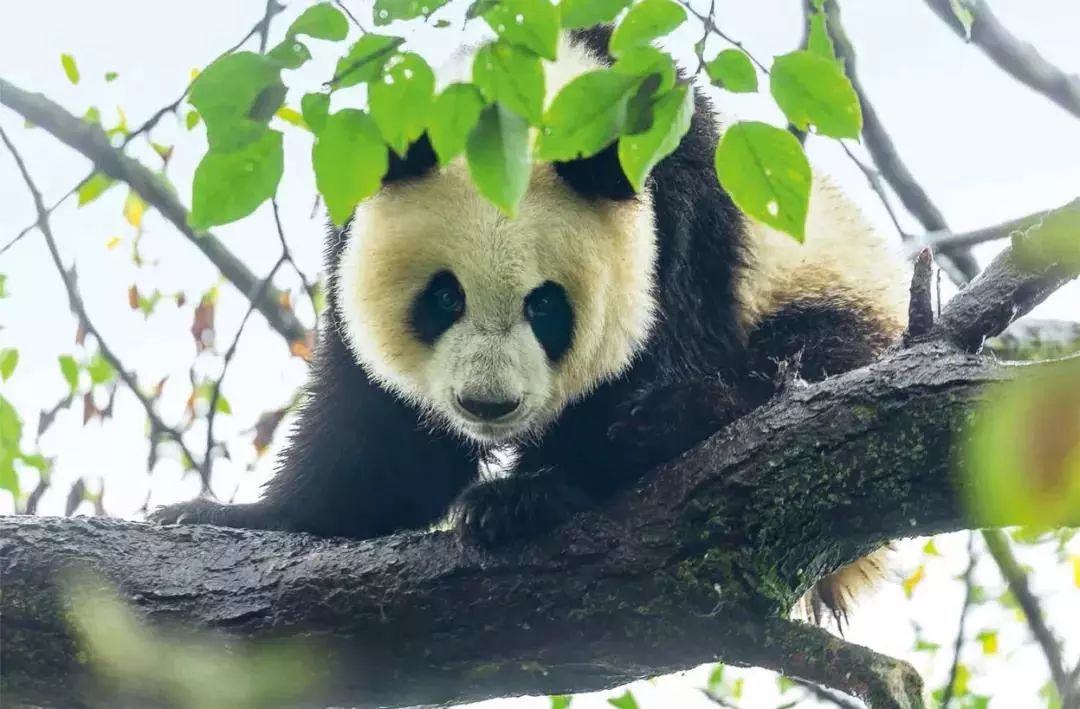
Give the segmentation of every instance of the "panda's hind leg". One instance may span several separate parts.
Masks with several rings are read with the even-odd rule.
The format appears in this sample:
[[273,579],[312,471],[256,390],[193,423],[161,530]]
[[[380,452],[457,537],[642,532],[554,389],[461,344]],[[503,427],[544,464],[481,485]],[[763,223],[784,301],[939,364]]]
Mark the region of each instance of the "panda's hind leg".
[[789,303],[766,318],[749,334],[749,367],[752,377],[759,381],[774,381],[783,363],[797,363],[799,376],[807,381],[814,382],[864,366],[874,361],[884,349],[894,342],[902,330],[902,324],[877,312],[869,306],[860,306],[851,302],[815,299]]

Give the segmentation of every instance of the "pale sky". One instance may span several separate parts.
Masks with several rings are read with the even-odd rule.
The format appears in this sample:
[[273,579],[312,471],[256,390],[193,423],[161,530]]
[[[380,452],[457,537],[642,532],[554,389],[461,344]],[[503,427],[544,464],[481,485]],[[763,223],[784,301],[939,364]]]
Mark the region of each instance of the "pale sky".
[[[842,4],[847,30],[857,49],[861,79],[906,163],[957,232],[1063,204],[1080,194],[1080,121],[1000,72],[980,51],[957,40],[920,1],[849,0]],[[0,12],[0,75],[23,88],[43,92],[77,115],[97,104],[107,127],[115,124],[120,105],[132,127],[178,96],[190,75],[244,35],[262,13],[263,0],[157,2],[135,0],[6,2]],[[129,258],[134,230],[121,215],[126,188],[116,187],[82,210],[69,203],[55,213],[52,225],[66,262],[78,264],[81,290],[92,318],[131,369],[147,384],[168,376],[160,413],[169,422],[181,421],[195,350],[189,333],[192,305],[216,281],[213,267],[152,210],[145,218],[141,252],[153,264],[138,270]],[[120,392],[113,421],[82,426],[80,405],[61,415],[41,441],[42,453],[56,458],[53,487],[42,500],[41,513],[61,514],[70,484],[81,475],[94,491],[105,480],[105,506],[112,515],[133,517],[149,496],[152,505],[189,498],[199,491],[195,475],[184,477],[176,460],[164,460],[147,476],[144,413],[130,393]],[[11,297],[0,301],[0,347],[18,347],[22,356],[14,377],[0,386],[32,432],[40,409],[49,408],[67,392],[56,357],[83,353],[74,345],[75,323],[40,235],[34,232],[0,259]],[[230,442],[233,459],[215,466],[214,491],[223,498],[255,499],[273,455],[257,460],[246,435],[260,413],[286,404],[306,373],[302,361],[287,356],[280,338],[256,315],[248,325],[224,387],[234,415],[218,417],[217,431]],[[963,567],[963,540],[955,536],[939,543],[945,556],[928,566],[926,579],[908,603],[895,583],[884,589],[856,618],[851,638],[886,652],[908,656],[938,684],[944,680],[949,658],[910,657],[912,616],[920,620],[931,638],[951,647],[960,590],[951,577]],[[1002,21],[1065,71],[1080,72],[1080,4],[1073,0],[991,0]],[[278,192],[287,238],[302,269],[311,277],[320,269],[322,216],[310,217],[314,191],[307,134],[282,124],[286,137],[286,173]],[[793,48],[800,37],[799,0],[718,1],[718,23],[764,62]],[[1002,627],[1001,653],[978,660],[985,671],[972,684],[999,695],[992,707],[1038,707],[1033,694],[1047,676],[1039,654],[1023,647],[1025,627],[1011,620]],[[25,130],[22,119],[0,107],[0,119],[50,203],[89,172],[89,162],[41,130]],[[268,204],[247,220],[212,230],[261,277],[279,255]],[[1029,558],[1062,635],[1071,629],[1070,658],[1080,651],[1080,599],[1066,569],[1036,563],[1047,556]],[[893,228],[862,177],[833,141],[812,138],[807,147],[816,168],[832,173],[888,235]],[[156,142],[177,145],[167,173],[188,205],[192,171],[206,145],[201,126],[189,134],[179,121],[167,116],[153,134]],[[0,150],[0,244],[34,220],[32,204],[7,152]],[[634,687],[644,706],[704,705],[697,692],[708,671]],[[336,47],[313,40],[314,61],[291,77],[290,105],[329,76]],[[181,309],[164,300],[149,320],[127,308],[127,290],[134,283],[142,291],[185,292],[189,303]],[[723,96],[717,105],[726,113],[780,122],[767,96]],[[219,347],[227,348],[247,304],[226,286],[217,313]],[[462,38],[458,30],[427,30],[416,34],[414,48],[437,64]],[[1080,284],[1074,282],[1037,310],[1037,316],[1080,319]],[[699,32],[695,26],[674,34],[669,46],[686,65]],[[770,706],[772,681],[750,681],[744,707]],[[83,79],[73,87],[61,71],[60,53],[74,55]],[[305,4],[293,2],[275,24],[273,42]],[[129,151],[156,169],[161,162],[143,140]],[[221,366],[218,357],[196,359],[196,372],[213,377]],[[972,623],[1001,624],[1000,612],[981,607]],[[274,283],[296,294],[297,278],[285,268]],[[368,4],[354,0],[346,3],[362,20],[371,17]],[[975,252],[984,264],[1002,245],[984,245]],[[903,564],[917,564],[919,544],[906,546]],[[201,452],[205,430],[196,425],[191,444]],[[12,511],[10,496],[0,491],[0,512]],[[299,315],[309,324],[312,312],[297,298]],[[994,585],[993,569],[983,565],[988,587]],[[707,55],[727,47],[711,39]],[[103,81],[106,70],[120,73],[116,82]],[[37,477],[23,476],[24,491],[32,488]],[[112,237],[122,238],[120,247],[105,248]],[[358,100],[347,92],[336,105]],[[574,705],[605,706],[599,699]],[[520,706],[546,706],[544,699]]]

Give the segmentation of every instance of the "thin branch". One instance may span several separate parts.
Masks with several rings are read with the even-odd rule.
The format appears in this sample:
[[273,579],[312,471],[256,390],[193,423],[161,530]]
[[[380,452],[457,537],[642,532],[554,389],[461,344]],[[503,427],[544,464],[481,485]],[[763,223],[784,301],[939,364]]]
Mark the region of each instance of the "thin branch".
[[[970,32],[970,42],[979,47],[997,66],[1017,80],[1060,106],[1074,116],[1080,119],[1080,76],[1066,73],[1046,60],[1031,44],[1016,37],[996,17],[985,0],[973,0],[963,4],[970,12],[973,19]],[[949,0],[926,0],[927,4],[936,15],[961,38],[968,41],[967,31],[952,9]]]
[[[213,262],[223,275],[245,296],[256,291],[260,280],[219,240],[210,233],[194,230],[188,223],[189,214],[174,193],[162,179],[140,163],[113,147],[100,127],[77,118],[43,95],[27,92],[0,78],[0,102],[7,106],[93,161],[98,171],[126,183],[145,201],[153,206]],[[256,304],[257,309],[289,343],[305,339],[306,330],[292,312],[279,305],[280,292],[270,287]]]
[[968,563],[962,578],[965,591],[963,602],[960,612],[957,633],[953,653],[953,659],[941,704],[942,709],[947,709],[949,704],[953,697],[959,672],[961,655],[965,636],[965,629],[967,617],[974,598],[974,573],[977,563],[977,557],[974,550],[974,534],[969,531],[967,545]]
[[997,565],[1014,597],[1022,609],[1028,624],[1047,661],[1052,679],[1061,698],[1069,694],[1068,680],[1062,658],[1060,645],[1045,622],[1039,601],[1028,585],[1027,576],[1013,554],[1008,538],[1000,529],[986,529],[981,532],[991,556]]
[[[127,133],[124,137],[119,149],[123,150],[136,138],[152,130],[165,115],[176,112],[189,93],[193,80],[185,86],[183,91],[175,100],[160,108],[134,130]],[[277,5],[271,15],[269,2],[266,13],[239,41],[217,56],[215,60],[233,52],[241,47],[264,27],[268,29],[272,18],[283,10],[285,6]],[[80,186],[94,175],[93,171],[88,176],[71,188],[46,210],[49,215],[69,197],[77,192]],[[36,228],[36,222],[28,225],[0,249],[0,256],[21,240],[25,236]]]
[[216,418],[217,406],[220,399],[221,388],[237,349],[246,325],[255,308],[254,304],[260,300],[271,283],[273,278],[282,265],[289,259],[289,254],[280,220],[276,197],[272,202],[274,216],[283,252],[267,275],[260,283],[258,291],[248,296],[251,303],[241,321],[231,344],[224,355],[221,373],[215,380],[207,414],[206,457],[208,470],[212,465],[212,456],[214,445],[214,425]]
[[182,433],[164,423],[155,410],[152,403],[141,391],[134,375],[127,371],[123,363],[111,348],[90,319],[71,273],[65,268],[52,232],[46,208],[40,193],[19,153],[4,131],[0,127],[0,137],[13,157],[31,195],[38,215],[37,227],[43,235],[54,264],[65,286],[71,308],[82,324],[86,332],[94,336],[103,357],[139,401],[145,411],[153,429],[167,436],[176,443],[191,462],[201,473],[206,462],[200,463],[184,441]]
[[743,43],[731,37],[721,30],[715,23],[712,16],[704,14],[696,9],[688,0],[677,0],[678,3],[689,13],[702,23],[706,31],[714,34],[730,44],[744,52],[749,59],[753,62],[762,73],[768,75],[769,71],[768,67],[760,61],[745,47]]
[[863,709],[861,705],[835,693],[820,685],[800,679],[794,679],[794,683],[806,689],[809,694],[815,699],[822,702],[826,702],[840,709]]
[[348,8],[347,8],[342,0],[334,0],[334,3],[346,16],[361,32],[366,34],[367,32],[364,26]]
[[[907,210],[919,220],[925,231],[936,231],[948,228],[945,218],[916,180],[901,158],[860,80],[857,70],[855,50],[844,29],[838,0],[826,0],[827,28],[839,58],[844,61],[847,75],[859,98],[863,116],[863,137],[868,150],[879,170],[899,197]],[[960,248],[938,249],[938,257],[955,282],[961,284],[973,278],[979,271],[978,265],[970,253]],[[909,239],[908,235],[901,231],[902,238]]]
[[909,255],[913,255],[924,247],[938,248],[968,247],[991,241],[1007,238],[1016,232],[1021,231],[1039,223],[1048,212],[1054,210],[1044,210],[1023,216],[998,224],[966,232],[956,233],[948,230],[934,231],[912,238],[906,243]]

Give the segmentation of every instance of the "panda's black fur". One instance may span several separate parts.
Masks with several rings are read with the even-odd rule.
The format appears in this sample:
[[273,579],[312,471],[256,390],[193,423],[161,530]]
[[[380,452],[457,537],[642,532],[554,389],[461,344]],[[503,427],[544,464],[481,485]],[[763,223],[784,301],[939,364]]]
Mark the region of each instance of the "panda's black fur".
[[[276,474],[258,503],[228,506],[200,500],[163,509],[156,519],[278,529],[366,538],[433,524],[457,506],[459,529],[470,543],[495,544],[536,535],[631,483],[641,473],[674,456],[771,396],[777,363],[800,353],[804,378],[816,379],[868,363],[888,339],[872,317],[828,301],[792,302],[746,333],[736,283],[747,263],[746,221],[717,181],[714,165],[717,130],[709,100],[699,92],[690,129],[675,152],[655,166],[649,181],[659,250],[655,293],[659,312],[644,351],[623,374],[570,405],[538,441],[523,445],[510,476],[478,483],[478,454],[475,446],[439,428],[424,425],[417,410],[370,379],[342,339],[335,281],[347,231],[330,233],[326,250],[329,302],[300,417]],[[614,145],[595,156],[554,166],[560,178],[582,197],[597,200],[636,199],[620,168]],[[403,158],[393,157],[386,181],[417,179],[435,169],[435,154],[424,137]],[[575,32],[575,39],[607,59],[608,28]]]

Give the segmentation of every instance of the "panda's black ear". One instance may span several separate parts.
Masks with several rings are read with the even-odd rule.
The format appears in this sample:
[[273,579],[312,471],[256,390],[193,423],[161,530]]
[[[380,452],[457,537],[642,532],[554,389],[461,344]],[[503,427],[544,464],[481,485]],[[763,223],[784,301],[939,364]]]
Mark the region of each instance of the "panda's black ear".
[[617,142],[614,142],[602,151],[590,157],[571,161],[553,163],[555,171],[563,181],[581,196],[589,199],[602,198],[614,200],[628,200],[636,196],[633,187],[626,177],[618,158]]
[[410,145],[404,157],[400,156],[393,150],[389,151],[389,168],[383,179],[383,185],[404,180],[420,177],[434,171],[437,166],[437,158],[426,132]]

